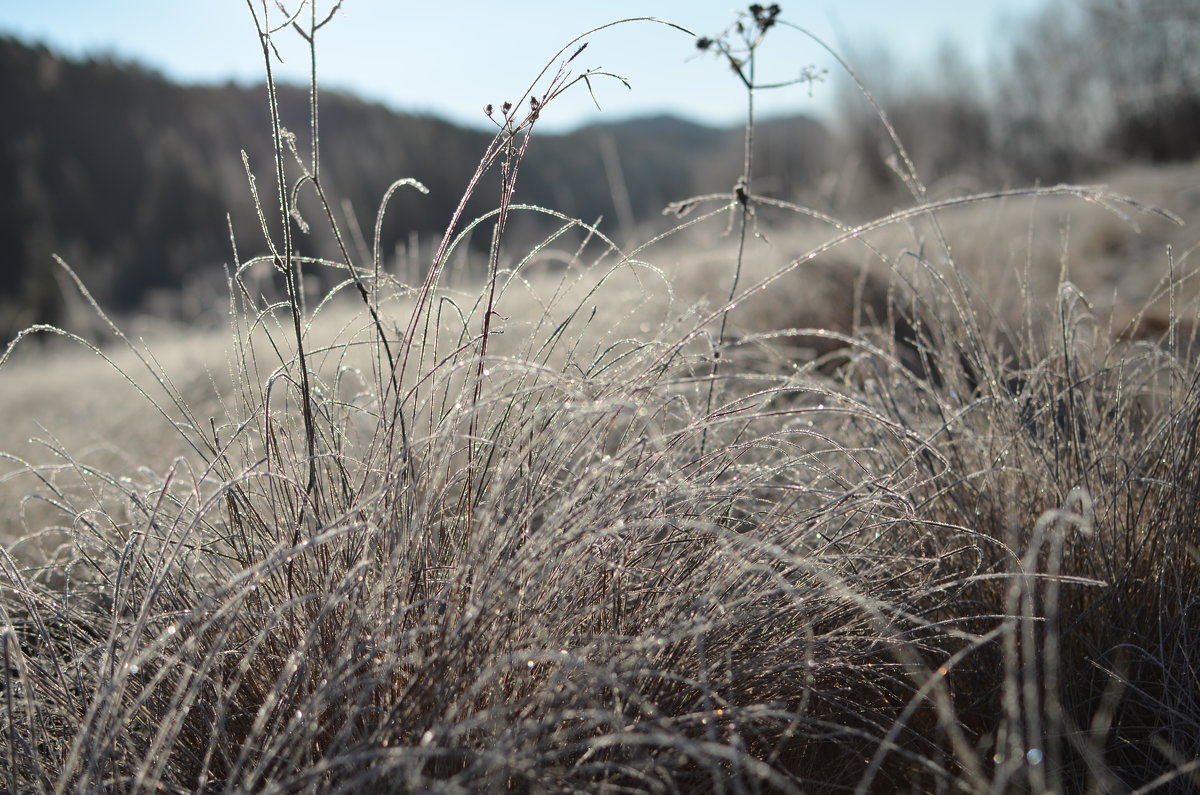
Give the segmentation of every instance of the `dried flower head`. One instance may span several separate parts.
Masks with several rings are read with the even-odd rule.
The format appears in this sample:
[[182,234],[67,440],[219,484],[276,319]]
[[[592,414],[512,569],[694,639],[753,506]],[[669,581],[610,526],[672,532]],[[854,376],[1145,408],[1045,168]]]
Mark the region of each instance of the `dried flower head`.
[[777,19],[781,11],[780,7],[776,2],[766,7],[759,4],[753,4],[748,8],[759,30],[764,33],[776,24]]

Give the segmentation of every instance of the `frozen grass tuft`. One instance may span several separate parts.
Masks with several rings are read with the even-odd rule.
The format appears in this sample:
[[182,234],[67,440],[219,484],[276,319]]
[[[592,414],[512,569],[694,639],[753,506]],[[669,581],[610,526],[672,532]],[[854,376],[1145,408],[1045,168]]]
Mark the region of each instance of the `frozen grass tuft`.
[[[928,221],[938,249],[941,214],[963,204],[1066,196],[1133,213],[1137,204],[1095,188],[1060,187],[920,205],[861,227],[832,229],[825,243],[765,274],[738,266],[726,304],[689,306],[652,262],[656,244],[624,252],[588,224],[561,217],[559,231],[515,260],[501,246],[510,213],[547,211],[512,204],[511,191],[537,119],[570,82],[571,47],[545,87],[502,110],[480,173],[505,165],[498,210],[472,225],[494,233],[487,279],[475,292],[445,288],[462,224],[454,218],[423,285],[397,284],[378,259],[300,260],[288,238],[266,236],[268,255],[233,264],[229,374],[211,378],[220,412],[201,414],[147,354],[143,395],[173,420],[189,450],[163,476],[110,474],[62,452],[59,466],[28,470],[54,518],[0,557],[0,755],[10,791],[871,791],[1184,791],[1197,784],[1200,729],[1197,520],[1198,366],[1175,334],[1156,345],[1107,335],[1068,281],[1049,302],[1027,292],[1028,324],[1003,323],[943,247],[908,272],[877,250],[891,281],[841,296],[857,309],[842,330],[791,327],[735,333],[747,306],[770,299],[829,250],[865,242],[872,231]],[[296,192],[324,194],[315,147],[284,167],[296,140],[277,127],[280,228],[289,229]],[[691,224],[740,222],[743,243],[763,208],[747,179]],[[348,279],[317,306],[305,307],[298,280],[307,267],[340,267]],[[276,267],[287,277],[287,299],[272,305],[247,287],[254,270]],[[779,12],[760,8],[743,22],[759,44]],[[829,344],[809,361],[796,349],[817,338]],[[321,26],[314,14],[301,25],[311,43]]]

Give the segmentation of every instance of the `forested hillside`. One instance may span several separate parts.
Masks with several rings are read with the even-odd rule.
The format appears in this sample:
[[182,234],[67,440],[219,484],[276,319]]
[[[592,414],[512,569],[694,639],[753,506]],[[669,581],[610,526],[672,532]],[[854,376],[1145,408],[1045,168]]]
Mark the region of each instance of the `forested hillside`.
[[[172,292],[194,280],[213,283],[233,256],[225,219],[228,213],[239,252],[259,253],[262,237],[241,155],[244,150],[261,191],[272,184],[265,90],[261,85],[180,86],[141,66],[104,57],[72,62],[46,49],[0,36],[0,148],[0,339],[31,323],[62,321],[63,280],[50,255],[59,254],[79,272],[102,305],[120,313],[148,309],[147,296]],[[940,195],[979,185],[1016,185],[1093,178],[1127,162],[1182,162],[1200,153],[1200,58],[1187,33],[1197,25],[1197,11],[1181,0],[1156,0],[1133,9],[1119,3],[1054,4],[1030,22],[982,76],[950,52],[928,80],[893,73],[876,96],[921,177]],[[600,223],[602,231],[625,241],[639,236],[669,202],[729,188],[740,174],[743,133],[664,117],[600,124],[565,135],[537,135],[536,154],[524,164],[516,199]],[[338,92],[321,92],[321,153],[339,221],[353,219],[370,239],[380,198],[395,179],[414,178],[429,188],[429,195],[401,189],[390,200],[380,242],[386,265],[396,261],[397,248],[439,236],[492,133],[460,127],[429,116],[406,114]],[[843,92],[838,118],[831,123],[804,116],[757,121],[754,177],[770,195],[862,220],[907,204],[911,196],[893,166],[900,154],[861,92],[843,78],[818,90]],[[301,134],[309,127],[308,87],[284,86],[279,93],[284,127]],[[315,231],[300,242],[303,253],[336,256],[330,233]],[[466,212],[472,218],[492,203],[498,188],[486,183]],[[526,214],[512,231],[521,244],[543,230]],[[300,196],[301,211],[318,213],[310,196]]]
[[[30,323],[57,321],[61,302],[61,276],[50,255],[60,254],[76,269],[103,305],[119,312],[141,308],[151,290],[179,287],[196,278],[211,280],[233,256],[229,238],[220,234],[229,213],[238,249],[244,255],[262,250],[262,238],[241,153],[245,152],[261,192],[272,186],[269,126],[263,86],[179,86],[138,65],[101,58],[75,62],[11,39],[0,39],[0,104],[15,110],[0,117],[0,338]],[[592,220],[604,217],[602,229],[629,236],[632,219],[651,219],[670,201],[695,193],[726,189],[737,176],[741,132],[714,129],[667,117],[598,126],[538,140],[538,156],[526,164],[517,199]],[[415,231],[419,236],[440,235],[491,134],[460,127],[432,117],[399,113],[331,90],[322,94],[320,122],[326,178],[343,217],[351,212],[369,239],[381,196],[395,179],[414,178],[429,188],[429,195],[399,190],[391,200],[382,233],[385,257]],[[815,171],[828,137],[819,123],[804,118],[776,121],[766,129],[762,169],[801,180]],[[306,134],[309,121],[307,88],[280,86],[279,97],[285,127]],[[331,255],[334,241],[321,223],[300,245],[308,254]],[[471,213],[494,201],[497,188],[485,187]]]

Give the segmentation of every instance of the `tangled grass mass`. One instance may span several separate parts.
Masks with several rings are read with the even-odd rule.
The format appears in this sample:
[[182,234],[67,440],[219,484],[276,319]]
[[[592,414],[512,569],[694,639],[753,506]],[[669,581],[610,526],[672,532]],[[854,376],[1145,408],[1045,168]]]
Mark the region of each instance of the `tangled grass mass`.
[[[956,236],[985,234],[973,220],[1020,208],[1039,220],[1044,208],[1097,208],[1098,228],[1173,224],[1170,216],[1100,187],[1058,186],[936,200],[928,194],[896,139],[897,166],[913,189],[913,208],[853,226],[758,194],[752,181],[753,113],[742,181],[725,193],[681,202],[679,226],[639,247],[619,245],[590,223],[515,203],[522,159],[537,156],[536,123],[560,94],[604,77],[576,69],[576,41],[519,102],[491,109],[497,133],[467,194],[496,172],[502,187],[495,211],[472,221],[456,216],[415,284],[391,274],[375,240],[346,225],[320,171],[316,79],[310,131],[286,131],[275,118],[275,184],[251,184],[263,222],[263,251],[231,261],[225,370],[184,375],[116,325],[88,359],[117,367],[146,422],[172,429],[163,464],[106,469],[49,440],[56,462],[22,461],[4,478],[30,496],[7,505],[12,540],[0,553],[0,788],[15,792],[1185,792],[1200,788],[1200,535],[1200,395],[1186,263],[1163,251],[1154,307],[1116,321],[1059,267],[1044,290],[1032,254],[992,277],[1016,280],[1018,301],[1005,303]],[[753,6],[737,28],[702,42],[752,87],[750,61],[767,35],[799,35],[776,8]],[[543,217],[554,231],[520,252],[505,244],[506,225],[517,213]],[[331,224],[342,247],[333,257],[300,256],[297,241],[308,224]],[[25,332],[0,359],[0,380],[29,372],[29,336],[70,333],[42,326]],[[490,240],[482,281],[465,275],[469,235]],[[319,269],[342,278],[325,296],[305,296],[304,274]],[[314,47],[324,21],[306,4],[293,19]],[[673,270],[672,257],[702,259],[711,277]],[[269,75],[272,32],[256,13]]]

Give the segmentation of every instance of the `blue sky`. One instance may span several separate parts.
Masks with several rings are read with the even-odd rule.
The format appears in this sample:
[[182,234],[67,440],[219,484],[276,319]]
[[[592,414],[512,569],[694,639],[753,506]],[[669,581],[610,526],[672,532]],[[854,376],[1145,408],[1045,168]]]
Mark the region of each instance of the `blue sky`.
[[[319,37],[318,72],[324,86],[346,88],[401,110],[429,112],[467,124],[484,125],[483,105],[518,98],[556,50],[587,29],[625,17],[652,16],[677,23],[700,35],[713,35],[729,25],[741,4],[727,0],[608,0],[603,3],[549,0],[398,2],[394,0],[346,0],[338,16]],[[261,59],[246,0],[0,0],[0,32],[40,41],[68,54],[109,53],[141,62],[185,82],[254,81],[262,76]],[[575,67],[611,70],[631,80],[632,92],[612,81],[596,85],[602,116],[583,90],[563,98],[545,117],[542,129],[567,129],[589,121],[669,112],[712,123],[736,123],[744,114],[745,96],[726,66],[709,57],[697,56],[692,39],[676,30],[645,22],[625,24],[594,35]],[[1000,41],[1049,0],[784,0],[782,18],[815,32],[870,77],[873,63],[878,80],[885,78],[871,52],[885,44],[901,72],[931,68],[943,43],[952,40],[974,65],[983,69]],[[807,65],[833,69],[832,61],[814,44],[790,30],[777,30],[768,39],[758,75],[765,80],[787,80]],[[755,100],[763,113],[825,112],[833,106],[835,90],[829,82],[815,87],[762,92]],[[305,81],[308,57],[298,49],[286,47],[276,74]],[[318,0],[318,9],[328,9],[330,0]]]

